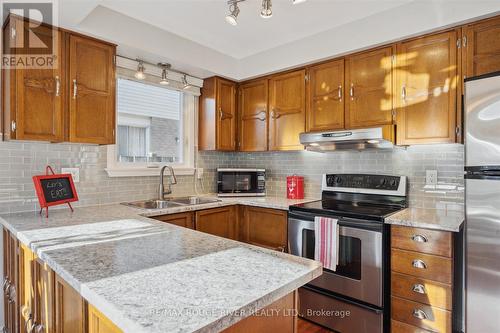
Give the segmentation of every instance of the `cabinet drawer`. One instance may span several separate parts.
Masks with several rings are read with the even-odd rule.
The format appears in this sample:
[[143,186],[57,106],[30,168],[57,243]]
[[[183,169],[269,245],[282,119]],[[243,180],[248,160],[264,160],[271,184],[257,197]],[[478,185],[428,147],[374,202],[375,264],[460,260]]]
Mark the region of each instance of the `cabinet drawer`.
[[448,258],[414,252],[395,249],[391,249],[391,265],[393,271],[409,275],[443,283],[450,284],[452,283],[452,260]]
[[391,320],[391,333],[433,333],[433,332],[414,326],[393,320]]
[[452,289],[450,285],[445,284],[398,273],[392,272],[391,277],[391,294],[395,296],[440,308],[447,310],[452,310]]
[[391,311],[393,320],[436,332],[443,333],[452,333],[452,323],[451,312],[419,303],[392,296],[391,299]]
[[452,257],[452,233],[450,232],[432,230],[400,226],[392,226],[391,231],[392,231],[391,238],[391,247],[400,249],[413,251],[442,256],[450,258]]

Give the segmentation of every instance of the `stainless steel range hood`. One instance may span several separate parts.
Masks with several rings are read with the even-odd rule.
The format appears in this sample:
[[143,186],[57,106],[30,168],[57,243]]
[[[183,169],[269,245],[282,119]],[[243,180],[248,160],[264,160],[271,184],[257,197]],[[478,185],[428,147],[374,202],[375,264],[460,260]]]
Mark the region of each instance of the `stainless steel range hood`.
[[362,129],[345,130],[322,132],[304,133],[300,134],[300,142],[305,146],[307,150],[312,151],[324,152],[324,151],[347,150],[383,149],[393,149],[393,137],[394,129],[392,125],[387,127],[381,127]]

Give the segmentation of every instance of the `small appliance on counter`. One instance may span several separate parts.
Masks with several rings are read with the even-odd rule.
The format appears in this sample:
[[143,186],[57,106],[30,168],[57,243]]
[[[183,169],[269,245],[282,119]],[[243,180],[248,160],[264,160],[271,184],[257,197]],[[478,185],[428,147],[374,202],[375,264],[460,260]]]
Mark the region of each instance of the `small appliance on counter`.
[[217,184],[218,196],[227,197],[235,196],[233,197],[243,196],[247,197],[258,196],[266,196],[265,175],[265,169],[249,169],[227,168],[217,168]]
[[[388,297],[390,288],[389,281],[390,256],[389,243],[390,230],[388,225],[383,225],[386,217],[407,207],[407,178],[403,176],[370,175],[358,174],[323,174],[322,187],[322,200],[290,206],[288,218],[288,230],[289,250],[291,254],[315,260],[316,237],[315,232],[315,217],[324,217],[338,220],[337,255],[337,263],[334,270],[323,268],[323,274],[303,287],[299,289],[299,315],[339,333],[382,333],[388,331],[390,302]],[[323,315],[324,311],[330,311],[330,315]]]
[[290,199],[303,199],[304,197],[304,177],[295,175],[291,176],[287,176],[287,198]]

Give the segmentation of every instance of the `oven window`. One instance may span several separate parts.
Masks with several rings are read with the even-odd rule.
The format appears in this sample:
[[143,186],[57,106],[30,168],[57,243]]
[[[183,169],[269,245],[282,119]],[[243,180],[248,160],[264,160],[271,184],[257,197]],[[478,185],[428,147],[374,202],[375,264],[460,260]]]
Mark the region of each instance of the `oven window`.
[[[361,240],[357,238],[339,235],[339,264],[335,272],[325,269],[325,271],[342,276],[357,280],[361,280]],[[303,229],[303,256],[314,260],[315,242],[315,234],[313,230]]]

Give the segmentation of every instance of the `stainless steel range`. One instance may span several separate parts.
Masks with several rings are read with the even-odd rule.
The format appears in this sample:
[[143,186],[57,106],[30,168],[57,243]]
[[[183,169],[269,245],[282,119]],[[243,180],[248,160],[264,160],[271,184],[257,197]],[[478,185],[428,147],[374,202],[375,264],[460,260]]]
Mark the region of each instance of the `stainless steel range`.
[[323,175],[322,200],[290,207],[288,225],[289,250],[292,254],[314,259],[315,239],[315,216],[324,216],[339,219],[339,263],[334,271],[324,268],[323,275],[299,290],[299,310],[301,316],[341,333],[371,333],[384,332],[384,328],[388,328],[389,312],[389,292],[383,293],[389,290],[389,228],[384,223],[385,218],[407,206],[407,179],[403,176],[340,174]]

